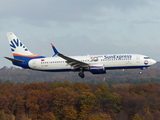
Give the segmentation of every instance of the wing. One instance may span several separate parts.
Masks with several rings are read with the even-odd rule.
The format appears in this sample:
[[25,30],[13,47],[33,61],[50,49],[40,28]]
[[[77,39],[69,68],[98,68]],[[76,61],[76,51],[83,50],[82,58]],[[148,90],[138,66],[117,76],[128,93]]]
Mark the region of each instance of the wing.
[[62,58],[66,60],[66,63],[70,64],[69,65],[75,69],[82,68],[83,68],[87,69],[89,66],[89,64],[82,62],[78,60],[72,58],[64,55],[58,52],[54,45],[52,43],[51,45],[55,54],[54,55],[54,56],[57,55]]
[[89,66],[89,64],[85,63],[75,59],[71,58],[60,53],[57,54],[57,55],[62,58],[66,60],[67,63],[75,69],[82,68],[88,68]]

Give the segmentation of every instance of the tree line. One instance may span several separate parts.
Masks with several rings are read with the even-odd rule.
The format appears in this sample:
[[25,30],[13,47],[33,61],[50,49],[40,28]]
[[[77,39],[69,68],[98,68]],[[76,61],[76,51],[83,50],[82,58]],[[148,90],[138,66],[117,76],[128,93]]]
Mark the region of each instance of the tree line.
[[160,74],[159,76],[160,70],[160,69],[156,68],[150,68],[146,70],[144,70],[142,75],[139,74],[140,69],[132,70],[127,70],[123,71],[119,70],[113,70],[107,71],[107,74],[98,75],[94,75],[88,72],[85,72],[85,76],[87,76],[83,79],[81,79],[77,74],[79,73],[75,72],[64,72],[60,73],[50,72],[45,72],[37,71],[22,69],[4,69],[0,70],[0,81],[5,82],[12,82],[18,84],[24,83],[41,82],[51,82],[62,81],[60,82],[67,81],[65,80],[72,82],[70,83],[81,82],[86,82],[89,84],[102,82],[106,82],[109,84],[120,84],[124,83],[137,84],[150,83],[154,82],[155,83],[159,83],[160,79]]
[[159,120],[160,116],[160,83],[152,83],[136,85],[130,84],[115,84],[109,85],[108,83],[104,82],[92,84],[89,84],[85,82],[79,82],[71,83],[67,81],[62,82],[55,82],[33,83],[26,83],[18,84],[7,82],[8,83],[0,82],[0,119],[3,120]]

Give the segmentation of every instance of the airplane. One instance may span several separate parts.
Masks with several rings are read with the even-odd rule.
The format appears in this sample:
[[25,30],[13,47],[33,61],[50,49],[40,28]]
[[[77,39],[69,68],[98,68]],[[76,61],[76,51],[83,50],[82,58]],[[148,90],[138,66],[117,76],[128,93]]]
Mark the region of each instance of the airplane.
[[106,70],[122,69],[136,69],[134,68],[140,69],[140,74],[142,74],[142,70],[146,69],[156,63],[156,61],[147,56],[139,54],[111,54],[95,55],[75,56],[67,56],[59,52],[53,44],[51,44],[52,48],[54,52],[54,55],[50,57],[43,56],[34,54],[31,52],[29,50],[12,32],[8,32],[7,35],[11,49],[13,57],[13,58],[8,57],[4,57],[9,60],[13,63],[13,65],[19,66],[25,69],[29,69],[41,71],[54,72],[58,72],[71,71],[78,72],[79,77],[83,78],[85,77],[84,72],[87,71],[91,72],[93,74],[106,74]]

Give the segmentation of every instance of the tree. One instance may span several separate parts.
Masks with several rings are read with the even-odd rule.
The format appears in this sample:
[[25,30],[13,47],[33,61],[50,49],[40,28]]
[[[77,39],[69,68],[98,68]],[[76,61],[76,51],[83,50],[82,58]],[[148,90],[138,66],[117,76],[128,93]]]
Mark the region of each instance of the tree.
[[46,92],[42,92],[40,96],[38,96],[38,100],[37,103],[39,106],[39,114],[43,114],[52,112],[53,110],[53,100],[54,96],[52,95],[52,91],[44,91]]
[[61,109],[61,113],[63,117],[63,120],[77,120],[78,115],[76,109],[72,106],[65,106]]
[[78,107],[79,114],[79,118],[77,119],[81,119],[79,120],[84,119],[85,119],[90,112],[93,111],[94,111],[95,99],[95,95],[93,93],[89,92],[82,92],[78,97],[78,101],[76,106]]
[[44,113],[42,116],[41,120],[56,120],[56,119],[53,113],[49,112],[50,113]]
[[104,111],[105,112],[111,113],[113,115],[120,112],[122,109],[122,96],[120,94],[114,93],[116,92],[111,93],[109,87],[108,89],[108,85],[104,83],[105,84],[101,84],[97,86],[95,91],[94,93],[96,97],[96,105],[99,109],[100,110]]
[[0,96],[0,110],[4,110],[5,113],[10,114],[12,113],[12,103],[11,99],[7,98],[9,97],[4,96]]
[[51,89],[53,90],[60,87],[67,88],[65,87],[70,87],[71,85],[72,84],[68,81],[63,81],[65,82],[55,82],[51,84]]
[[92,89],[88,84],[84,83],[77,82],[73,84],[72,84],[71,88],[76,92],[79,94],[81,94],[83,92],[91,92],[92,90]]
[[64,117],[61,111],[63,111],[65,109],[66,111],[66,107],[64,108],[64,106],[73,106],[76,104],[77,100],[77,98],[78,94],[70,88],[68,87],[66,88],[60,87],[55,89],[54,89],[52,93],[53,97],[54,95],[53,100],[53,104],[54,108],[53,106],[54,115],[55,115],[57,119],[63,119]]
[[40,117],[39,115],[40,105],[38,104],[38,100],[39,96],[43,93],[41,91],[37,90],[29,90],[31,91],[27,91],[27,93],[25,105],[26,114],[29,115],[27,116],[33,118],[31,119],[36,119]]
[[105,113],[96,113],[89,115],[88,120],[113,120],[111,116]]
[[135,114],[135,115],[132,120],[142,120],[139,115],[140,114]]

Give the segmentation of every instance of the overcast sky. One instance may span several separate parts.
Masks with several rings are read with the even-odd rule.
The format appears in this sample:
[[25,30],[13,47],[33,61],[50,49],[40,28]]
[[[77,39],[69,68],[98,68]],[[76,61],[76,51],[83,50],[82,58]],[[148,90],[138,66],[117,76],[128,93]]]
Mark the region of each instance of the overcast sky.
[[11,62],[3,58],[5,56],[12,57],[6,34],[8,32],[13,32],[27,47],[31,52],[36,54],[48,56],[54,55],[50,44],[53,43],[60,52],[66,55],[72,56],[70,55],[103,54],[134,53],[147,55],[156,60],[160,61],[160,0],[44,0],[28,0],[24,1],[20,0],[1,0],[0,3],[0,38],[1,44],[0,51],[0,67],[7,66],[12,66]]

